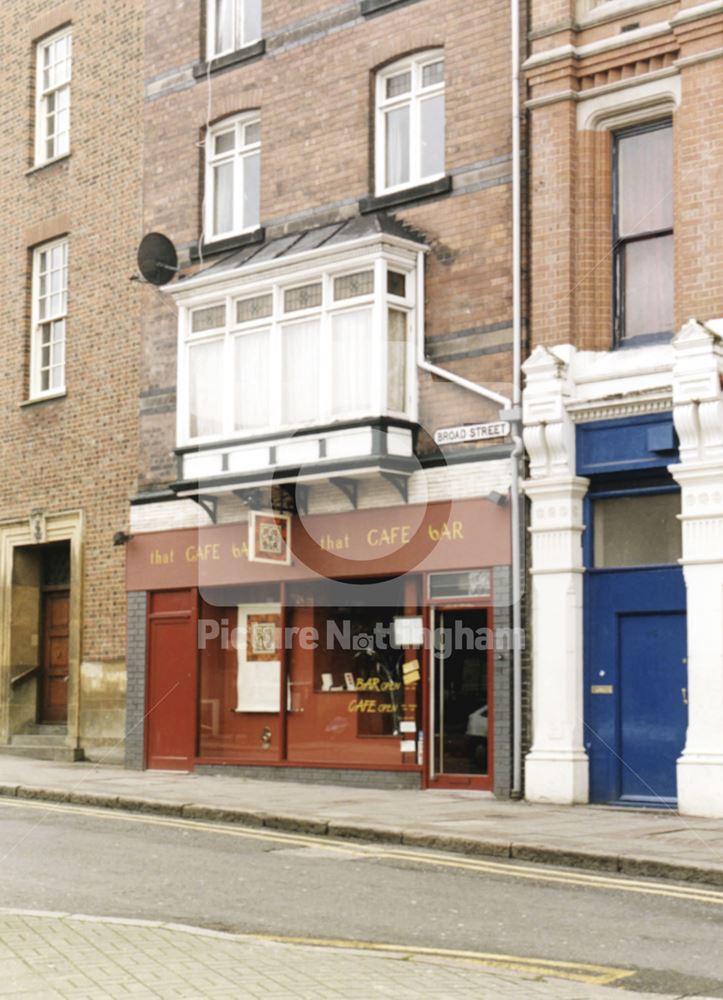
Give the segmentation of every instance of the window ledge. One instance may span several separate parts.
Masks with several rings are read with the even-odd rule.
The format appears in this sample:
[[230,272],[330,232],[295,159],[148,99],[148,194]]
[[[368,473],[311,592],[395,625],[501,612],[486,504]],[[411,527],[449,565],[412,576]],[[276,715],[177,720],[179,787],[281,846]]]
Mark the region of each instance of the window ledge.
[[201,61],[194,65],[192,72],[195,79],[199,80],[211,74],[239,65],[263,56],[266,50],[266,39],[262,39],[237,50],[215,58]]
[[673,332],[661,332],[659,333],[643,334],[624,339],[614,346],[614,350],[618,351],[639,348],[659,344],[671,343],[673,336]]
[[197,262],[201,259],[236,250],[255,244],[265,242],[265,230],[262,226],[255,230],[221,239],[210,241],[197,242],[190,247],[189,252],[191,262]]
[[22,408],[28,407],[43,403],[65,398],[67,394],[66,390],[59,390],[59,391],[30,398],[21,402],[19,405]]
[[376,196],[368,196],[359,200],[359,210],[363,214],[386,209],[429,198],[438,197],[449,193],[452,188],[452,178],[448,175],[434,181],[413,186],[389,193]]
[[67,153],[42,162],[37,164],[25,171],[25,176],[29,176],[56,164],[61,163],[70,159],[70,152]]
[[360,7],[360,13],[364,16],[368,17],[387,12],[392,9],[408,5],[412,3],[418,2],[418,0],[361,0]]

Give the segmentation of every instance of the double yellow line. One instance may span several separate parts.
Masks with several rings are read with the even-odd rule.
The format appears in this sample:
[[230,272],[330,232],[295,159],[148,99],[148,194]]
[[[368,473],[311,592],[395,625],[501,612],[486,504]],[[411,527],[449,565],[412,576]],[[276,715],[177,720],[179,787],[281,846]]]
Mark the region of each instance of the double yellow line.
[[[0,807],[40,811],[47,815],[56,814],[82,815],[111,821],[187,830],[199,833],[281,844],[287,847],[314,848],[351,858],[400,861],[415,865],[461,870],[472,873],[606,891],[633,893],[695,902],[715,906],[723,906],[723,892],[698,886],[681,885],[551,868],[546,866],[524,865],[408,849],[348,842],[332,838],[276,831],[265,828],[240,827],[193,820],[34,800],[0,798]],[[606,985],[634,975],[632,971],[613,967],[479,952],[332,939],[288,937],[277,935],[243,935],[247,938],[290,944],[358,950],[407,956],[443,958],[468,961],[488,967],[556,977],[589,984]]]

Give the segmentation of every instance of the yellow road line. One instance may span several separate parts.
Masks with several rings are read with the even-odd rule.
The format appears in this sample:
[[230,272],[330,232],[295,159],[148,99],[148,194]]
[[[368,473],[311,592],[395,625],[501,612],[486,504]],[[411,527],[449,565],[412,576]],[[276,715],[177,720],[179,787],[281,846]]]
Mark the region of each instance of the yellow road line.
[[723,905],[723,893],[711,889],[672,885],[650,881],[645,882],[628,879],[624,875],[605,877],[575,872],[551,871],[549,867],[539,867],[505,864],[473,859],[449,859],[433,855],[387,851],[379,851],[376,856],[417,862],[424,864],[460,868],[492,874],[512,875],[519,878],[570,884],[592,888],[607,889],[657,895]]
[[544,975],[594,985],[606,985],[634,975],[634,971],[613,967],[572,962],[452,949],[447,949],[339,939],[310,938],[268,934],[253,934],[248,936],[254,939],[279,943],[318,947],[400,954],[406,956],[437,957],[470,961],[483,966]]
[[89,816],[109,820],[190,830],[244,839],[280,843],[288,846],[313,847],[349,857],[405,861],[413,864],[452,868],[471,872],[588,888],[652,895],[723,906],[723,893],[714,889],[673,885],[667,883],[629,879],[624,876],[609,876],[573,871],[566,872],[545,866],[520,865],[466,857],[455,858],[447,854],[433,854],[411,849],[378,847],[366,844],[352,844],[325,836],[297,834],[260,828],[230,826],[181,818],[135,813],[128,811],[39,800],[0,797],[0,806]]

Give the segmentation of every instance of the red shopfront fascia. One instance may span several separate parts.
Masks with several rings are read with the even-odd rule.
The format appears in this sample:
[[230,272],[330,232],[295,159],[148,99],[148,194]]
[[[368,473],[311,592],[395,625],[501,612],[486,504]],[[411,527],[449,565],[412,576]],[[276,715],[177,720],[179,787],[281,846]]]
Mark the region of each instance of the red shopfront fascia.
[[[233,653],[198,651],[199,617],[210,612],[206,598],[220,588],[278,585],[281,627],[311,623],[309,608],[286,608],[285,596],[296,583],[314,587],[313,581],[404,578],[404,614],[422,614],[426,603],[428,573],[471,570],[510,565],[510,522],[508,510],[481,498],[292,518],[290,566],[249,562],[246,523],[138,534],[127,545],[127,590],[148,592],[146,714],[146,766],[189,770],[197,763],[353,768],[419,772],[417,752],[400,753],[400,739],[371,731],[344,743],[345,707],[353,703],[348,691],[331,690],[307,702],[306,714],[295,707],[293,691],[318,682],[321,667],[297,649],[281,651],[279,711],[246,716],[234,710]],[[405,660],[420,659],[422,678],[416,698],[421,729],[427,717],[426,679],[429,671],[429,651],[406,650]],[[213,741],[207,734],[215,729],[236,727],[234,742]],[[209,676],[225,677],[222,690],[206,691]],[[372,724],[357,715],[355,725]],[[491,595],[478,603],[491,605]]]

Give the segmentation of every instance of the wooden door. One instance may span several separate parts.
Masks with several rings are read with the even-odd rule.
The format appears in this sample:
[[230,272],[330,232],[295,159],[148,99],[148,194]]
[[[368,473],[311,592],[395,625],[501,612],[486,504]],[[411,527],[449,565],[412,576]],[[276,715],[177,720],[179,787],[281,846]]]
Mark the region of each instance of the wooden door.
[[40,721],[44,723],[62,724],[67,722],[69,659],[69,591],[45,593],[43,600],[43,647]]
[[151,594],[149,614],[147,691],[146,696],[146,767],[153,768],[191,771],[196,752],[198,657],[196,590],[170,591]]

